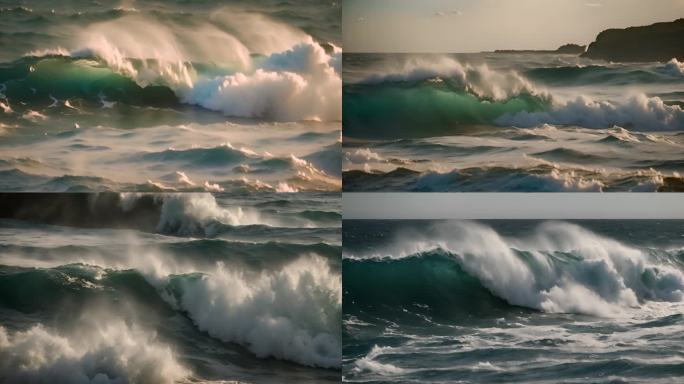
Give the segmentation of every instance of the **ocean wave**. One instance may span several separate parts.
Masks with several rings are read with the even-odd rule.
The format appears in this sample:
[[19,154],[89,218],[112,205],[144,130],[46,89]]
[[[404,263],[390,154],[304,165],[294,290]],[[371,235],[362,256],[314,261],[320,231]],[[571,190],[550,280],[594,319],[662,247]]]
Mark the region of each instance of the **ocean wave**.
[[[221,225],[231,225],[231,226],[264,224],[258,212],[247,212],[240,207],[232,208],[226,208],[219,206],[215,198],[210,194],[184,194],[178,194],[157,196],[153,195],[155,199],[161,200],[161,208],[157,230],[164,233],[187,235],[199,233],[209,236],[216,234]],[[130,199],[137,199],[136,195],[124,194],[122,201],[122,207],[126,210],[134,204]]]
[[[599,316],[618,316],[648,301],[663,301],[680,302],[684,300],[684,273],[668,261],[653,258],[643,251],[591,232],[579,226],[561,222],[546,222],[538,227],[535,234],[525,239],[515,239],[504,237],[489,227],[471,222],[454,222],[435,226],[428,235],[411,234],[411,242],[398,240],[380,252],[368,255],[346,255],[348,265],[381,263],[393,265],[409,264],[408,268],[413,276],[428,276],[430,290],[445,292],[442,285],[466,284],[466,292],[453,293],[459,298],[447,297],[452,300],[459,300],[471,293],[472,287],[467,281],[472,278],[495,297],[505,300],[508,304],[553,313],[560,312],[581,313]],[[403,279],[388,279],[376,275],[372,281],[382,280],[392,284],[392,288],[382,287],[387,291],[401,290]],[[453,263],[449,269],[435,268],[430,264],[436,257],[442,262]],[[362,301],[364,295],[372,296],[368,287],[355,299]],[[348,273],[349,267],[345,267],[345,282],[355,275]],[[416,275],[416,268],[424,268]]]
[[272,357],[289,360],[306,365],[330,368],[341,366],[341,276],[331,271],[325,260],[319,257],[306,257],[289,264],[277,271],[266,271],[254,276],[219,265],[216,271],[200,276],[173,276],[169,278],[166,290],[169,302],[187,312],[200,329],[219,339],[244,345],[259,357]]
[[[523,127],[536,127],[548,124],[594,128],[610,128],[618,126],[637,131],[659,131],[678,130],[684,126],[684,113],[679,105],[664,102],[660,97],[638,93],[621,100],[604,100],[580,94],[570,99],[565,95],[556,94],[539,85],[539,79],[550,78],[572,82],[589,75],[596,76],[608,71],[622,85],[636,82],[631,77],[654,77],[638,81],[672,83],[672,76],[659,73],[657,67],[647,71],[633,71],[627,76],[624,69],[598,66],[550,68],[537,68],[522,75],[512,71],[494,71],[485,66],[473,67],[451,58],[443,57],[436,59],[405,59],[399,69],[386,69],[382,74],[372,75],[360,81],[343,85],[343,94],[345,135],[351,137],[414,137],[447,135],[462,132],[461,127],[480,124]],[[671,62],[666,65],[668,74],[676,70],[678,62]],[[597,79],[587,80],[587,84],[596,84]]]
[[9,332],[0,325],[0,378],[3,382],[32,383],[58,382],[63,383],[103,383],[142,382],[154,384],[169,384],[184,379],[189,375],[189,371],[178,362],[171,348],[157,340],[154,334],[129,325],[121,320],[104,320],[100,322],[85,322],[75,333],[65,335],[41,325],[36,325],[26,331]]
[[462,90],[446,89],[442,85],[423,84],[411,87],[382,86],[378,88],[367,87],[355,90],[345,85],[343,101],[345,136],[354,137],[408,137],[435,136],[458,133],[460,125],[489,123],[506,114],[513,114],[524,111],[541,112],[550,108],[550,101],[545,97],[524,93],[504,100],[494,101],[484,100]]
[[[601,170],[586,169],[574,166],[564,166],[540,159],[540,164],[516,167],[472,167],[447,171],[428,170],[423,172],[402,167],[386,172],[371,170],[348,170],[343,173],[344,191],[376,191],[385,190],[423,192],[451,192],[455,191],[470,192],[495,191],[520,192],[588,192],[611,191],[675,191],[681,189],[681,176],[678,174],[668,175],[656,169],[642,169],[621,171],[612,173]],[[664,166],[664,170],[677,164],[676,160],[672,163],[647,163],[644,165]],[[558,152],[539,155],[556,157]],[[571,163],[581,163],[574,156]],[[570,153],[566,152],[560,156],[567,158]]]
[[[25,258],[3,256],[3,264],[31,260],[30,267],[0,266],[0,298],[6,307],[22,311],[51,313],[64,309],[65,303],[88,309],[92,303],[105,303],[125,295],[129,305],[169,312],[173,310],[185,313],[200,330],[221,341],[243,345],[259,358],[272,357],[310,366],[333,368],[341,366],[341,276],[339,270],[339,250],[322,244],[311,246],[265,245],[227,248],[220,242],[203,240],[184,244],[169,244],[156,248],[144,247],[108,253],[100,247],[64,247],[60,249],[40,250],[23,247],[4,250]],[[56,256],[54,262],[78,259],[81,263],[38,268],[34,257],[51,252]],[[260,259],[264,256],[252,252],[270,252],[268,263]],[[83,312],[85,317],[99,312],[94,309]],[[238,258],[240,252],[251,253]],[[0,336],[0,358],[3,351]],[[140,337],[141,342],[152,340]]]
[[[174,107],[181,102],[224,113],[228,116],[293,121],[305,120],[336,121],[341,120],[341,106],[339,65],[341,50],[335,47],[328,53],[323,46],[305,33],[261,15],[248,14],[241,18],[229,12],[216,11],[212,15],[213,21],[200,23],[192,28],[168,21],[160,21],[148,15],[134,14],[90,25],[75,37],[71,49],[57,47],[32,52],[0,72],[0,80],[7,85],[6,96],[11,101],[50,104],[51,97],[61,100],[81,98],[96,105],[106,106],[115,101],[135,105]],[[255,25],[283,32],[269,40],[254,32]],[[235,36],[227,31],[236,24],[240,25]]]
[[556,86],[577,86],[603,84],[609,86],[636,84],[643,84],[664,83],[671,82],[672,79],[667,70],[663,71],[660,67],[652,68],[637,69],[626,67],[619,65],[612,66],[594,65],[580,66],[544,67],[530,69],[524,72],[525,76],[536,82]]
[[[71,193],[78,192],[95,192],[102,193],[124,191],[134,191],[142,193],[163,192],[171,193],[184,192],[236,193],[253,192],[273,192],[278,193],[307,192],[326,192],[339,191],[342,183],[338,175],[331,175],[319,169],[310,162],[292,155],[286,158],[278,158],[259,162],[253,168],[246,164],[235,165],[234,172],[245,175],[214,181],[192,178],[186,172],[177,171],[138,183],[118,181],[100,177],[72,175],[54,176],[45,175],[54,173],[54,169],[45,170],[28,168],[19,164],[2,170],[3,165],[0,159],[0,188],[4,191],[28,191]],[[279,171],[290,171],[289,175],[279,179],[263,181],[258,178],[259,173],[279,172]],[[188,158],[186,167],[193,168],[192,161],[197,159]],[[197,151],[198,157],[204,157],[203,151]],[[150,156],[155,157],[161,153],[155,153]],[[321,162],[322,167],[327,164]]]
[[176,149],[172,148],[159,152],[152,152],[139,155],[140,160],[146,161],[167,162],[178,162],[187,166],[205,167],[206,166],[223,166],[240,162],[252,157],[259,156],[255,153],[247,148],[235,148],[229,143],[225,143],[215,147],[204,148],[200,147],[194,147],[187,149]]
[[369,372],[383,376],[403,374],[406,370],[391,364],[378,362],[377,358],[381,355],[389,353],[393,350],[391,347],[381,347],[374,345],[367,355],[355,361],[353,371],[357,373],[364,372]]
[[126,193],[121,195],[120,206],[124,212],[130,212],[141,208],[138,203],[141,202],[143,210],[151,198],[157,206],[159,214],[155,230],[162,233],[185,236],[192,235],[200,235],[212,237],[224,232],[235,232],[238,227],[306,228],[325,227],[330,220],[315,221],[311,218],[276,215],[262,214],[258,209],[238,206],[226,207],[219,205],[213,194],[205,193],[150,194]]
[[290,50],[270,57],[251,76],[242,73],[198,81],[193,86],[191,90],[184,94],[183,100],[191,104],[197,104],[209,109],[219,111],[230,116],[270,118],[278,120],[300,120],[337,121],[341,119],[341,96],[338,91],[341,86],[341,79],[330,63],[330,59],[321,46],[314,43],[297,45]]
[[671,76],[678,77],[684,77],[684,63],[681,62],[674,58],[667,63],[662,67],[662,71],[666,73]]
[[397,68],[385,68],[381,74],[372,75],[358,83],[372,85],[398,83],[416,83],[427,82],[433,84],[447,84],[455,89],[459,89],[485,100],[504,101],[522,94],[543,94],[542,90],[536,88],[526,79],[514,71],[501,72],[490,69],[486,64],[475,66],[468,64],[464,64],[452,58],[446,57],[440,57],[431,59],[414,57],[407,59]]
[[219,204],[215,196],[209,193],[111,193],[91,194],[67,193],[56,196],[52,194],[0,194],[0,217],[66,226],[90,228],[126,228],[178,236],[189,236],[198,235],[212,237],[225,232],[239,232],[241,227],[251,228],[258,227],[268,233],[268,228],[286,230],[329,228],[335,220],[334,213],[326,211],[306,210],[296,210],[288,214],[271,214],[267,211],[252,207]]
[[679,105],[667,105],[658,97],[648,97],[643,94],[636,94],[624,102],[597,101],[587,97],[581,96],[571,101],[555,105],[551,110],[540,112],[523,111],[512,113],[507,113],[495,120],[496,124],[506,126],[533,127],[544,124],[550,124],[572,126],[580,126],[590,128],[609,128],[615,126],[641,131],[659,131],[680,130],[684,125],[684,112]]

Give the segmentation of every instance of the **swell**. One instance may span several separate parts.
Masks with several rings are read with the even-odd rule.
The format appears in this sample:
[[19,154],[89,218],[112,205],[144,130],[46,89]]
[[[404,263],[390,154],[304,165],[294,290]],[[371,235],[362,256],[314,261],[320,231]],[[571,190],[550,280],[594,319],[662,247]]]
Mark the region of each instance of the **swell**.
[[330,368],[340,367],[341,340],[340,329],[341,303],[339,274],[332,272],[324,260],[312,255],[286,263],[277,268],[253,271],[232,266],[230,270],[221,263],[217,263],[212,272],[192,272],[165,274],[151,266],[134,269],[109,269],[80,264],[64,265],[52,268],[27,268],[0,266],[0,306],[27,313],[43,313],[52,316],[66,311],[86,308],[93,302],[111,303],[124,299],[157,316],[172,316],[174,312],[187,315],[196,325],[198,330],[224,342],[243,345],[259,358],[272,357],[310,366]]
[[0,306],[28,313],[40,311],[55,312],[60,310],[65,304],[73,308],[82,308],[85,304],[110,295],[110,298],[129,295],[137,302],[150,309],[156,309],[159,314],[167,312],[171,309],[159,296],[155,289],[148,283],[143,275],[134,270],[105,270],[98,267],[79,264],[71,264],[46,269],[16,267],[10,266],[0,266]]
[[603,129],[617,126],[636,131],[675,131],[684,126],[684,112],[679,105],[671,105],[656,96],[650,97],[643,94],[635,94],[621,101],[602,101],[583,96],[567,101],[556,101],[553,97],[524,93],[497,100],[479,97],[462,90],[445,89],[440,85],[429,84],[406,88],[394,86],[345,86],[343,92],[345,135],[350,137],[367,138],[406,138],[458,134],[464,132],[464,127],[480,125],[511,126],[525,128],[537,127],[546,124]]
[[471,66],[446,57],[436,58],[429,59],[404,59],[403,68],[386,68],[378,74],[343,85],[345,136],[360,138],[413,137],[434,136],[460,133],[475,125],[535,127],[547,124],[593,128],[610,128],[617,126],[637,131],[666,131],[679,130],[684,124],[684,111],[675,103],[641,93],[633,93],[616,100],[602,100],[579,94],[571,98],[557,96],[543,87],[548,86],[575,86],[602,84],[619,86],[637,83],[670,84],[678,81],[682,76],[676,74],[677,63],[671,63],[646,70],[630,70],[598,66],[580,67],[538,68],[530,70],[521,75],[514,71],[496,71],[485,66]]
[[508,114],[516,114],[523,111],[534,112],[544,111],[550,108],[550,103],[546,98],[526,93],[495,101],[484,99],[463,90],[445,88],[443,85],[422,84],[414,87],[400,87],[393,85],[379,87],[358,85],[344,87],[343,91],[344,95],[343,99],[345,135],[352,137],[369,137],[373,138],[394,137],[417,137],[460,132],[458,126],[491,123],[501,116]]
[[[7,192],[13,191],[20,192],[28,191],[70,193],[112,193],[126,191],[145,193],[176,193],[180,192],[203,193],[228,193],[263,192],[278,193],[299,192],[326,193],[340,190],[341,182],[338,176],[332,176],[318,166],[330,169],[330,164],[321,159],[312,159],[312,163],[292,155],[288,158],[278,158],[273,160],[259,161],[258,157],[249,158],[257,161],[253,169],[248,163],[235,165],[233,171],[239,176],[241,172],[248,175],[214,182],[202,181],[190,179],[185,172],[175,171],[159,176],[159,181],[149,179],[144,182],[128,182],[101,177],[66,174],[59,176],[45,175],[54,173],[54,169],[35,169],[19,164],[11,164],[8,169],[0,169],[0,190]],[[209,163],[204,165],[204,169],[209,167],[220,168],[228,162],[233,164],[225,150],[210,148],[191,150],[185,154],[194,153],[196,157],[188,156],[183,160],[175,162],[189,168],[203,167],[196,164],[209,158]],[[167,155],[177,159],[183,158],[185,150],[169,150],[139,155],[132,160],[161,158]],[[253,176],[262,173],[276,178],[283,171],[291,171],[286,179],[264,182]],[[149,166],[158,166],[151,159]],[[222,152],[212,159],[212,153]],[[336,155],[338,159],[331,159],[339,162],[339,151]]]
[[133,78],[116,72],[107,67],[105,62],[58,56],[48,56],[46,57],[26,57],[12,63],[4,64],[0,69],[0,83],[4,84],[4,96],[16,109],[24,103],[35,107],[63,107],[64,100],[75,99],[81,100],[84,107],[97,108],[107,107],[118,102],[130,105],[160,107],[178,107],[180,100],[169,86],[161,85],[139,86]]
[[358,315],[366,312],[383,319],[400,317],[404,318],[411,317],[411,313],[427,315],[434,319],[461,319],[471,316],[483,317],[500,316],[506,312],[520,309],[511,306],[484,287],[478,279],[466,273],[457,261],[447,252],[436,250],[409,256],[399,260],[367,260],[343,259],[343,279],[345,307],[345,314]]
[[[449,222],[435,225],[424,234],[416,233],[411,234],[412,241],[407,242],[399,237],[388,245],[384,251],[365,256],[348,255],[343,264],[345,287],[353,287],[347,301],[363,303],[368,308],[382,305],[384,296],[397,306],[388,305],[386,309],[396,311],[399,306],[413,306],[412,302],[428,305],[436,311],[452,311],[468,315],[471,310],[482,311],[476,302],[470,303],[469,295],[474,295],[486,303],[484,312],[500,306],[500,299],[512,306],[520,306],[549,313],[579,313],[600,316],[617,316],[648,301],[684,302],[684,272],[681,268],[681,250],[638,249],[591,232],[577,225],[559,222],[547,222],[538,226],[533,234],[527,238],[510,238],[502,236],[490,227],[472,222]],[[363,280],[371,282],[367,293],[363,287]],[[409,300],[403,302],[402,295],[409,296]],[[493,296],[487,297],[485,290]]]
[[[298,244],[273,241],[257,243],[218,239],[203,239],[156,244],[152,246],[142,246],[134,252],[137,256],[149,253],[161,254],[170,265],[182,264],[190,258],[196,268],[210,269],[218,263],[239,268],[248,268],[256,270],[275,270],[303,255],[315,254],[326,260],[334,271],[338,271],[340,262],[339,258],[341,251],[340,246],[323,243]],[[49,248],[27,244],[17,245],[8,245],[2,244],[0,248],[7,263],[21,267],[33,266],[44,267],[60,266],[67,263],[76,265],[80,264],[121,267],[131,261],[124,255],[130,251],[127,247],[113,245],[107,250],[98,245],[57,245]]]
[[[68,29],[67,49],[59,46],[31,52],[21,59],[3,65],[0,71],[1,99],[6,113],[31,111],[25,105],[42,107],[45,114],[47,108],[113,108],[118,104],[151,107],[180,108],[180,104],[191,105],[222,113],[227,116],[285,121],[339,121],[341,116],[339,89],[341,82],[339,73],[341,50],[332,43],[315,41],[311,36],[296,28],[261,14],[218,8],[196,21],[193,28],[178,22],[174,17],[166,18],[145,12],[135,12],[77,29]],[[256,30],[268,30],[274,37],[265,40]]]
[[72,193],[53,194],[47,193],[25,194],[9,194],[0,194],[0,218],[4,218],[58,225],[86,228],[122,228],[181,236],[215,236],[222,233],[242,234],[252,236],[305,232],[312,234],[319,232],[324,234],[330,232],[327,228],[335,221],[327,211],[311,211],[303,210],[295,214],[299,220],[276,215],[272,216],[262,215],[259,210],[238,206],[221,206],[213,195],[206,193],[183,193],[179,194],[111,193],[88,194]]
[[677,74],[673,72],[674,64],[663,66],[658,66],[653,68],[635,69],[627,67],[609,67],[598,65],[534,68],[524,71],[525,76],[533,80],[547,85],[564,86],[595,85],[595,84],[610,85],[653,84],[666,84],[677,80]]
[[[575,192],[680,191],[684,190],[681,177],[677,174],[666,176],[661,172],[669,172],[679,165],[680,161],[657,161],[637,162],[626,167],[626,171],[613,173],[583,168],[572,164],[583,164],[589,160],[579,157],[579,153],[562,150],[552,150],[536,154],[540,158],[547,158],[556,161],[568,161],[567,165],[548,163],[526,166],[469,167],[447,171],[418,171],[404,167],[399,167],[387,172],[355,169],[343,172],[343,191],[380,191],[385,190],[423,192],[488,192],[495,191],[518,192]],[[644,170],[643,166],[653,166],[657,169]]]
[[181,381],[187,378],[190,373],[178,360],[172,348],[159,340],[156,334],[115,315],[95,319],[92,313],[90,318],[82,320],[78,331],[65,332],[37,324],[26,330],[11,332],[0,325],[0,381],[14,383],[25,382],[38,383],[47,382],[78,383],[95,382],[105,384],[127,382],[143,382],[153,384],[162,384]]

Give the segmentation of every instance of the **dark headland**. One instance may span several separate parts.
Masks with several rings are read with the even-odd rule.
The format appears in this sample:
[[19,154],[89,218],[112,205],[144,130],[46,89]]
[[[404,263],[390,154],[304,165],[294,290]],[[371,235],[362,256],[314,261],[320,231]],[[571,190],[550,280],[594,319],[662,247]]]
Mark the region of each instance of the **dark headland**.
[[632,27],[624,29],[609,29],[600,33],[594,42],[590,44],[586,52],[581,56],[596,59],[603,59],[608,61],[625,62],[668,61],[673,58],[684,61],[684,19],[678,19],[672,22],[661,22],[646,26]]
[[555,50],[495,50],[494,53],[526,53],[549,54],[571,54],[578,55],[584,53],[586,49],[586,45],[570,44],[566,44]]

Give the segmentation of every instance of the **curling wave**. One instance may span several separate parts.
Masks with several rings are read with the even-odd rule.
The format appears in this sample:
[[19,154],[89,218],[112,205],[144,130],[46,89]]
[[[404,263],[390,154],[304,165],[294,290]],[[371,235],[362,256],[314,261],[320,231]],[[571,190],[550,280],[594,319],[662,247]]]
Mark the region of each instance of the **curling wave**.
[[[582,95],[570,100],[553,94],[540,84],[552,85],[559,81],[582,83],[576,79],[608,71],[623,82],[634,83],[633,79],[618,70],[599,66],[563,68],[540,68],[529,71],[524,76],[512,70],[500,71],[489,69],[486,65],[472,66],[447,57],[431,59],[406,59],[400,68],[385,68],[385,73],[370,75],[363,80],[343,85],[345,135],[352,137],[418,137],[461,133],[463,126],[481,124],[505,126],[532,127],[548,124],[594,128],[610,128],[618,126],[637,131],[659,131],[678,130],[684,126],[684,112],[679,105],[665,102],[659,97],[638,93],[619,101],[605,101]],[[677,63],[669,62],[661,74],[657,68],[645,73],[652,77],[641,81],[667,84],[672,81],[672,74],[679,68]],[[595,84],[595,80],[586,80],[590,84]]]
[[[193,266],[148,249],[144,258],[130,256],[125,260],[117,260],[108,255],[93,256],[97,249],[64,249],[66,254],[85,252],[73,258],[90,259],[111,267],[101,267],[79,263],[45,268],[0,266],[0,299],[5,307],[27,312],[44,311],[59,311],[66,302],[85,309],[96,300],[110,300],[124,294],[129,301],[166,313],[173,310],[186,313],[198,329],[221,341],[243,345],[260,358],[272,357],[310,366],[333,368],[341,365],[341,275],[328,258],[311,253],[307,255],[294,255],[286,260],[272,259],[272,263],[248,266],[255,253],[240,260],[234,257],[208,263],[195,262]],[[55,351],[54,357],[32,360],[29,350],[25,356],[15,353],[22,350],[23,339],[34,332],[44,333],[41,327],[8,338],[0,327],[0,356],[10,357],[0,360],[0,376],[18,374],[13,364],[23,361],[34,371],[26,374],[41,376],[51,369],[61,370],[60,357],[72,360],[67,366],[80,367],[72,373],[66,368],[64,374],[82,375],[79,370],[92,369],[84,373],[91,377],[98,375],[88,363],[93,356],[102,353],[104,360],[109,352],[117,357],[110,368],[99,368],[112,379],[164,383],[176,381],[178,375],[187,373],[172,359],[168,348],[156,344],[153,336],[121,328],[121,324],[114,324],[113,330],[104,322],[97,322],[92,337],[60,340],[58,344],[66,346],[64,350]],[[211,244],[201,243],[194,246],[203,248],[204,253],[213,251]],[[24,247],[13,252],[32,252]],[[89,334],[88,328],[84,326],[82,332]],[[129,338],[141,341],[133,344]],[[122,340],[121,349],[115,344]],[[145,371],[147,376],[137,377]],[[175,379],[166,379],[171,374]]]
[[[675,265],[681,265],[681,251],[674,251],[664,260],[611,239],[600,236],[576,225],[559,222],[548,222],[541,225],[530,239],[512,239],[501,236],[491,228],[475,223],[461,222],[435,226],[433,234],[426,236],[412,234],[413,241],[409,243],[399,241],[380,253],[365,256],[347,255],[345,262],[345,283],[349,278],[350,284],[358,279],[385,282],[365,288],[365,293],[353,296],[359,301],[372,300],[379,291],[390,292],[390,300],[400,300],[404,292],[411,300],[445,307],[441,301],[460,304],[445,308],[471,308],[461,305],[463,300],[481,309],[501,308],[501,299],[510,305],[520,306],[546,312],[560,312],[581,313],[602,316],[616,316],[647,301],[663,301],[680,302],[684,300],[684,272]],[[410,290],[421,284],[427,284],[426,290]],[[374,278],[368,279],[368,273],[375,273]]]
[[[247,15],[238,18],[217,10],[212,16],[214,20],[191,29],[138,14],[126,15],[116,19],[91,25],[74,38],[72,49],[58,48],[32,52],[0,71],[0,80],[4,85],[2,98],[9,112],[25,103],[53,106],[70,103],[70,99],[81,99],[93,106],[111,107],[116,102],[133,105],[173,107],[180,103],[196,105],[235,117],[258,118],[282,121],[314,120],[321,121],[337,121],[341,119],[341,106],[339,65],[341,49],[327,43],[328,51],[311,37],[293,27],[283,25],[264,16]],[[254,27],[248,23],[255,23],[269,30],[282,32],[268,43],[249,31]],[[236,37],[227,31],[240,26]]]

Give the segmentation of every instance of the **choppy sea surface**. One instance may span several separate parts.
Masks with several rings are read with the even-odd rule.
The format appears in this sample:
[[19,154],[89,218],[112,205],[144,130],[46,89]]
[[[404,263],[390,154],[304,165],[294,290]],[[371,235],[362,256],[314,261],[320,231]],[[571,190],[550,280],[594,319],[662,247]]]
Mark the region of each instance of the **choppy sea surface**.
[[646,220],[536,221],[532,220],[454,221],[343,221],[343,378],[344,382],[391,383],[674,383],[684,378],[684,359],[681,348],[684,324],[684,222]]
[[532,53],[426,54],[369,54],[352,53],[344,55],[343,115],[343,178],[345,191],[477,191],[527,192],[581,191],[683,191],[684,153],[684,65],[675,59],[665,63],[612,63],[587,59],[572,55]]
[[0,194],[0,383],[202,383],[207,382],[286,383],[339,383],[341,360],[341,211],[339,194],[319,193],[279,194],[230,194],[187,193],[175,194]]
[[283,191],[332,191],[340,189],[341,52],[340,43],[341,8],[340,3],[253,1],[143,1],[127,2],[76,0],[57,4],[48,1],[0,2],[0,191],[232,191],[236,190]]

